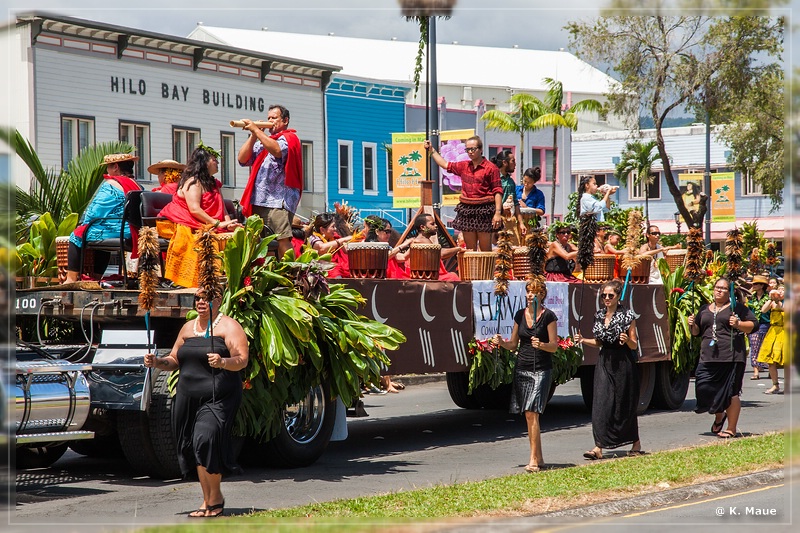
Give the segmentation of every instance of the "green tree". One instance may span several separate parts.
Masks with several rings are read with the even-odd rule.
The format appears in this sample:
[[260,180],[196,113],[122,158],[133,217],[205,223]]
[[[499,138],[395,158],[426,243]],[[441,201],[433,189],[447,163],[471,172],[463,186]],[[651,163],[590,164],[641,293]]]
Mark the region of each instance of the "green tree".
[[519,160],[519,168],[524,169],[524,158],[525,148],[524,137],[526,132],[538,129],[534,122],[545,112],[546,105],[533,95],[522,93],[513,94],[508,102],[512,108],[510,113],[498,110],[491,110],[484,113],[479,119],[485,122],[487,128],[493,130],[518,133],[520,141]]
[[653,182],[653,177],[651,174],[651,168],[655,162],[661,160],[661,155],[657,152],[656,140],[651,140],[646,142],[638,141],[628,142],[621,155],[620,162],[616,165],[615,172],[616,177],[622,185],[628,187],[628,177],[635,173],[634,181],[631,186],[638,186],[644,181],[645,185],[645,216],[648,228],[650,224],[649,213],[649,204],[648,197],[649,187]]
[[[566,27],[570,34],[570,45],[578,57],[591,62],[605,63],[621,82],[608,94],[610,110],[628,118],[633,129],[638,129],[638,115],[645,113],[652,117],[667,186],[678,210],[685,220],[694,220],[683,202],[680,189],[673,175],[662,131],[662,122],[674,112],[681,112],[687,107],[708,111],[712,120],[735,118],[729,111],[732,105],[745,111],[756,94],[748,88],[766,84],[772,87],[772,92],[782,90],[768,81],[773,69],[767,67],[782,61],[784,20],[777,17],[758,16],[762,11],[739,12],[734,16],[643,16],[638,12],[633,15],[603,16],[591,22],[570,22]],[[745,161],[757,160],[760,150],[744,144],[739,147],[751,155],[740,154]],[[783,138],[762,140],[761,145],[769,149],[782,151]],[[748,124],[750,120],[743,120],[738,127]],[[783,122],[782,110],[777,110]]]
[[551,197],[551,215],[555,213],[556,186],[555,181],[557,174],[558,150],[557,133],[559,128],[567,128],[572,131],[576,131],[578,124],[577,112],[599,112],[603,111],[603,106],[599,101],[592,99],[585,99],[577,102],[570,107],[563,106],[563,84],[548,77],[543,79],[548,89],[545,96],[544,106],[540,115],[532,122],[533,129],[539,129],[547,127],[553,127],[553,148],[554,152],[553,165],[553,174],[554,180]]

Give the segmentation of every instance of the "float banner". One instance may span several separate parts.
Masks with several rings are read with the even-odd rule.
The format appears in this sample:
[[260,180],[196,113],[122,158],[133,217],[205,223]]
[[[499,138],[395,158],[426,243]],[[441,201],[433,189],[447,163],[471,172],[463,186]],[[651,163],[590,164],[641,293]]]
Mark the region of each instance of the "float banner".
[[735,173],[731,172],[726,172],[722,173],[711,173],[711,222],[736,222],[735,203]]
[[[699,211],[700,205],[700,195],[702,191],[703,181],[703,174],[695,173],[678,173],[679,185],[682,195],[682,200],[688,211],[695,213]],[[686,223],[681,215],[681,222]]]
[[[475,324],[475,337],[480,340],[485,340],[498,333],[505,339],[509,339],[513,330],[515,312],[527,306],[527,300],[525,286],[527,282],[520,280],[509,282],[509,289],[506,296],[499,299],[494,293],[495,281],[472,281],[472,297],[473,313]],[[568,312],[568,284],[561,282],[546,282],[548,294],[544,305],[558,316],[558,336],[565,337],[569,335]]]
[[[426,137],[425,132],[411,133],[392,133],[393,203],[393,208],[420,208],[420,181],[426,179],[426,155],[422,144]],[[465,140],[474,135],[474,129],[441,131],[440,136],[441,145],[436,150],[448,161],[468,160],[465,149]],[[440,169],[434,163],[433,168],[440,170],[440,182],[442,186],[442,197],[443,205],[457,205],[461,189],[461,182],[459,178]]]

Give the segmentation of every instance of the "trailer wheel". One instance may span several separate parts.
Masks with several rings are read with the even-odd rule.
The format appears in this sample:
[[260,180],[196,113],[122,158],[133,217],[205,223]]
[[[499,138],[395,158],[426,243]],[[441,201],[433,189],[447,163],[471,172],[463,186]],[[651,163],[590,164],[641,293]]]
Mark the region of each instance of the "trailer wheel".
[[675,410],[680,408],[685,400],[688,390],[690,382],[690,377],[689,372],[684,372],[679,374],[674,371],[674,367],[671,361],[662,361],[657,363],[656,368],[656,379],[652,402],[653,407],[671,410]]
[[309,394],[297,404],[286,406],[283,411],[283,423],[277,436],[266,443],[258,443],[250,439],[246,439],[240,458],[241,463],[257,466],[272,466],[282,468],[293,468],[309,466],[319,459],[326,449],[331,437],[336,417],[336,401],[330,397],[330,388],[326,381],[310,390]]
[[472,395],[475,399],[480,408],[494,410],[508,410],[512,392],[512,384],[501,384],[496,389],[492,389],[488,384],[484,384],[477,387]]
[[454,403],[459,407],[467,409],[480,409],[481,405],[476,396],[468,393],[468,381],[469,379],[468,372],[446,372],[446,378],[449,394]]
[[61,458],[68,448],[68,443],[49,443],[48,444],[21,446],[16,448],[16,460],[15,467],[20,470],[24,469],[43,468],[48,467]]
[[169,394],[167,383],[170,372],[153,372],[153,386],[148,418],[149,426],[149,432],[153,450],[161,466],[160,477],[166,479],[178,478],[182,475],[177,457],[177,445],[171,422],[172,399]]
[[577,373],[580,380],[580,385],[582,398],[587,411],[592,412],[593,394],[593,386],[595,366],[580,366]]
[[637,415],[641,415],[645,413],[649,406],[652,399],[656,380],[655,363],[640,363],[636,365],[639,375],[639,401],[637,407]]
[[117,412],[117,428],[120,444],[126,459],[132,468],[136,471],[154,478],[163,478],[162,466],[152,444],[147,413],[140,411],[123,411]]

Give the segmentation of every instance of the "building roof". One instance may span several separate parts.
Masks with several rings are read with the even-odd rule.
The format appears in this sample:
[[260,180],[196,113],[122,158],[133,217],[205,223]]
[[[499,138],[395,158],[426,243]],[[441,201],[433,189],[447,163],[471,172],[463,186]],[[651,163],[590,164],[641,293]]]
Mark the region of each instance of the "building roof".
[[[443,85],[505,87],[528,91],[547,91],[542,79],[547,77],[561,81],[565,91],[584,94],[606,94],[617,81],[566,51],[551,51],[444,44],[436,45],[438,84]],[[199,25],[189,34],[188,38],[231,46],[342,66],[341,74],[388,81],[407,82],[412,81],[418,42],[369,39],[324,35],[316,35],[216,27]],[[493,68],[497,65],[510,65],[514,68]],[[425,80],[424,69],[420,79]],[[465,65],[478,66],[471,69]]]

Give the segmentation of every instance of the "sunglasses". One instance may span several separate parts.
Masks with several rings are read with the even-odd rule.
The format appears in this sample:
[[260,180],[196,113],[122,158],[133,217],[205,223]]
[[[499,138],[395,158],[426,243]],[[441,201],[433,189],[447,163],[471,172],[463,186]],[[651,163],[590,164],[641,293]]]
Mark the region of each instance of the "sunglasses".
[[660,236],[661,233],[659,232],[650,232],[650,235],[659,236]]
[[605,299],[609,300],[613,299],[618,295],[611,293],[613,294],[606,293],[602,293],[604,294],[601,294],[602,299],[607,300]]
[[202,296],[195,295],[194,298],[194,302],[195,304],[200,301],[208,301],[206,297]]

